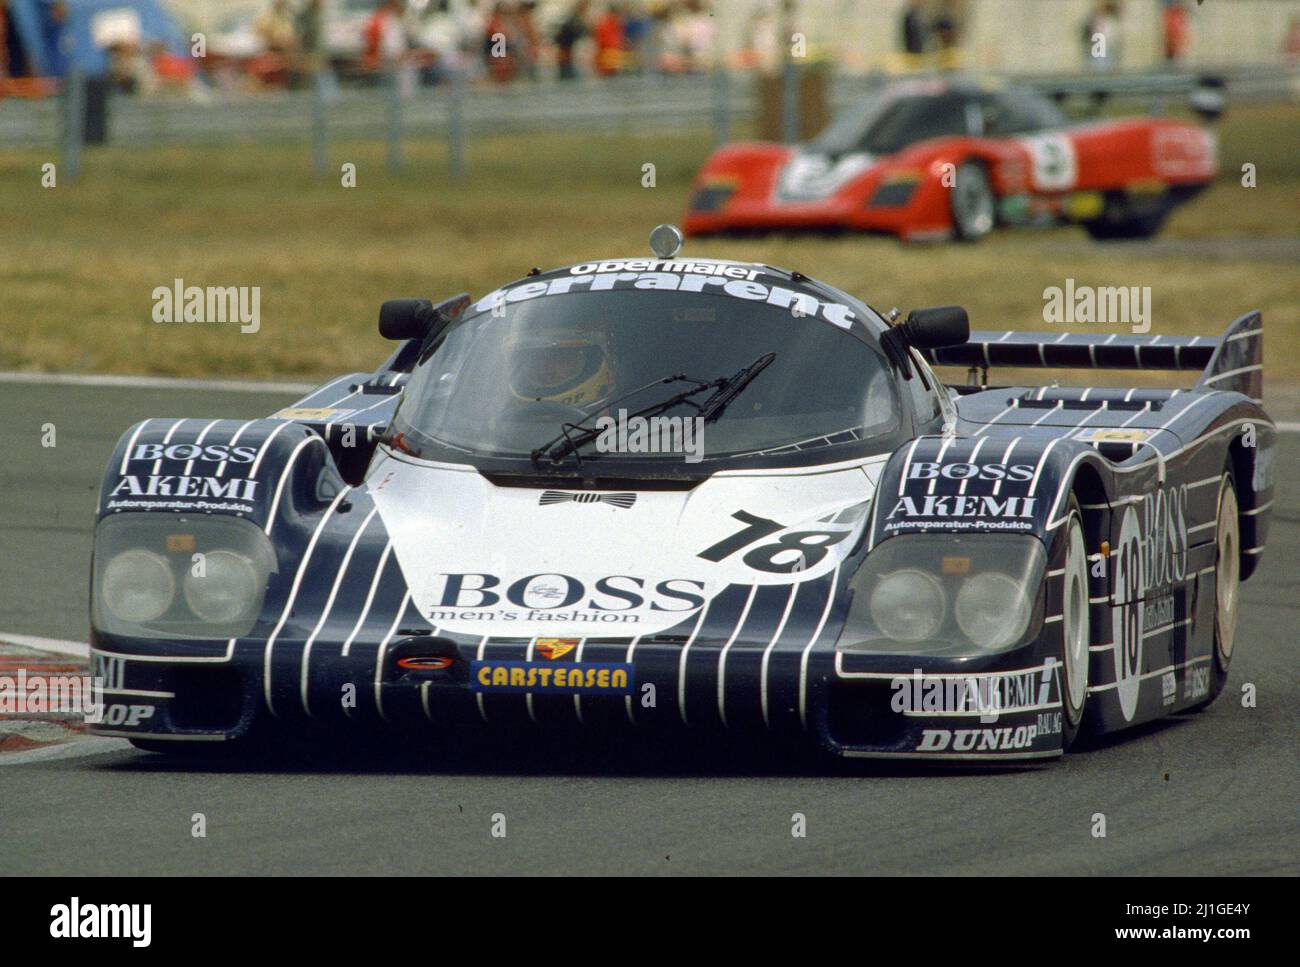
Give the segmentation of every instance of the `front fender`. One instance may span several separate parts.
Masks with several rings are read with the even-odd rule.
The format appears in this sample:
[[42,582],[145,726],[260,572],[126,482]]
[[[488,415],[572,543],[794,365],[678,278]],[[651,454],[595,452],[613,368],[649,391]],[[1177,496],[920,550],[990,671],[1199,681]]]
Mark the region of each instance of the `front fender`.
[[152,419],[137,424],[120,437],[103,476],[96,520],[124,512],[215,514],[244,518],[267,530],[292,530],[304,518],[320,511],[337,493],[342,483],[324,439],[300,423],[275,419],[244,420]]
[[1058,522],[1068,497],[1070,469],[1080,455],[1096,455],[1085,443],[1042,435],[1009,440],[977,437],[959,438],[936,436],[921,437],[895,452],[882,471],[872,529],[871,545],[907,533],[994,533],[1034,535],[1050,545],[1050,532]]

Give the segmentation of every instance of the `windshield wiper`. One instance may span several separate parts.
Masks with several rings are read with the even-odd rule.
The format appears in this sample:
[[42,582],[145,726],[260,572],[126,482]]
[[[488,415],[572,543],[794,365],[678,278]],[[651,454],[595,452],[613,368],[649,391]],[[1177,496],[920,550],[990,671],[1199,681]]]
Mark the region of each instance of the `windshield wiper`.
[[[750,384],[755,377],[775,360],[776,353],[767,353],[729,377],[722,377],[706,382],[679,374],[656,380],[606,404],[607,408],[654,385],[683,381],[693,382],[697,385],[628,414],[628,419],[654,416],[682,403],[691,403],[690,398],[708,389],[715,389],[716,393],[702,404],[695,404],[699,416],[707,422],[718,417],[723,409]],[[567,423],[562,425],[561,433],[530,453],[532,459],[536,464],[544,457],[556,465],[571,453],[576,456],[581,467],[581,458],[576,451],[598,438],[604,431],[600,428]]]
[[[571,453],[576,455],[579,448],[594,440],[603,432],[600,428],[583,426],[590,413],[579,423],[561,423],[561,432],[530,453],[531,459],[536,464],[542,457],[546,457],[554,464],[558,463]],[[647,416],[656,414],[686,401],[691,397],[707,389],[720,387],[725,380],[702,381],[682,374],[674,374],[650,382],[605,404],[607,408],[632,397],[653,386],[678,382],[693,382],[695,386],[635,412],[630,416]],[[571,436],[569,430],[578,431]]]
[[707,423],[717,419],[725,408],[749,386],[756,377],[776,359],[776,352],[769,352],[755,360],[726,380],[720,389],[700,407],[699,416]]

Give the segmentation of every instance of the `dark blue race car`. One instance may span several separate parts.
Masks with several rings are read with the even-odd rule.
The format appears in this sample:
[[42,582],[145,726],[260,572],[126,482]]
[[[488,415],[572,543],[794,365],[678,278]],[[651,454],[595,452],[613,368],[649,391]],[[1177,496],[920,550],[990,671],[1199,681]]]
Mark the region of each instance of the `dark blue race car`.
[[[837,755],[983,761],[1055,758],[1086,731],[1109,732],[1209,704],[1224,686],[1235,645],[1240,583],[1259,567],[1273,495],[1274,426],[1260,405],[1262,326],[1258,312],[1241,316],[1220,338],[969,331],[964,311],[951,306],[886,317],[852,295],[797,273],[756,263],[659,257],[609,259],[534,274],[477,299],[386,302],[379,327],[398,347],[376,371],[341,376],[286,409],[257,420],[150,419],[126,430],[103,479],[93,555],[92,657],[107,694],[97,731],[158,752],[273,740],[284,731],[399,728],[442,742],[458,730],[548,728],[727,729],[805,738]],[[1000,367],[1191,370],[1200,373],[1191,389],[943,386],[929,366]]]

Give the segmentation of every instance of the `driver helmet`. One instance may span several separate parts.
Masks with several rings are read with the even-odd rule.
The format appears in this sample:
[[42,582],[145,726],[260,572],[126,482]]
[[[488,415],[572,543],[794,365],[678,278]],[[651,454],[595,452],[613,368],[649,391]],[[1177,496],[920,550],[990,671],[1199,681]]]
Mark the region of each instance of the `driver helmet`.
[[554,401],[581,408],[587,408],[608,399],[618,380],[608,333],[574,328],[530,330],[526,327],[515,330],[507,339],[506,351],[510,389],[517,398],[535,401]]

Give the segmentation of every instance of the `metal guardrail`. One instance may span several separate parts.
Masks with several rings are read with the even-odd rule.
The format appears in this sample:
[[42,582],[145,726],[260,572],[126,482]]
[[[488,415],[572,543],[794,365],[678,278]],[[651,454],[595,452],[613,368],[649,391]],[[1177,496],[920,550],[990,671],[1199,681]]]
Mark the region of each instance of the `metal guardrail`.
[[[219,144],[243,141],[317,141],[317,159],[323,157],[321,139],[398,139],[392,159],[400,162],[400,141],[414,136],[452,137],[455,155],[463,137],[515,131],[599,129],[628,132],[662,128],[712,127],[716,141],[729,139],[733,123],[755,117],[758,99],[753,75],[716,73],[707,75],[630,77],[524,83],[503,87],[467,87],[458,83],[416,88],[410,97],[398,96],[396,81],[371,88],[279,92],[202,101],[173,98],[112,97],[109,109],[110,140],[118,145]],[[1147,98],[1158,107],[1170,96],[1191,91],[1200,76],[1210,72],[1226,80],[1229,102],[1291,96],[1297,88],[1297,68],[1262,66],[1176,74],[1132,74],[1010,75],[1005,78],[1060,95],[1106,92],[1112,99]],[[65,135],[71,115],[65,98],[8,99],[0,103],[0,147],[69,147]],[[832,109],[837,111],[897,78],[882,74],[833,77],[829,92]]]
[[[607,128],[616,130],[649,127],[710,125],[718,108],[718,82],[710,75],[535,83],[464,90],[461,110],[466,134],[479,134],[526,130]],[[110,109],[111,139],[118,144],[215,143],[238,140],[299,140],[312,136],[314,91],[282,91],[206,102],[175,98],[113,97]],[[388,128],[387,113],[394,94],[385,86],[359,89],[341,89],[323,99],[331,138],[385,137]],[[62,143],[64,112],[59,99],[0,101],[0,147],[45,147]],[[400,100],[404,128],[408,134],[445,135],[453,110],[454,84],[421,88]],[[727,108],[738,117],[754,112],[751,85],[734,81],[727,86]]]

